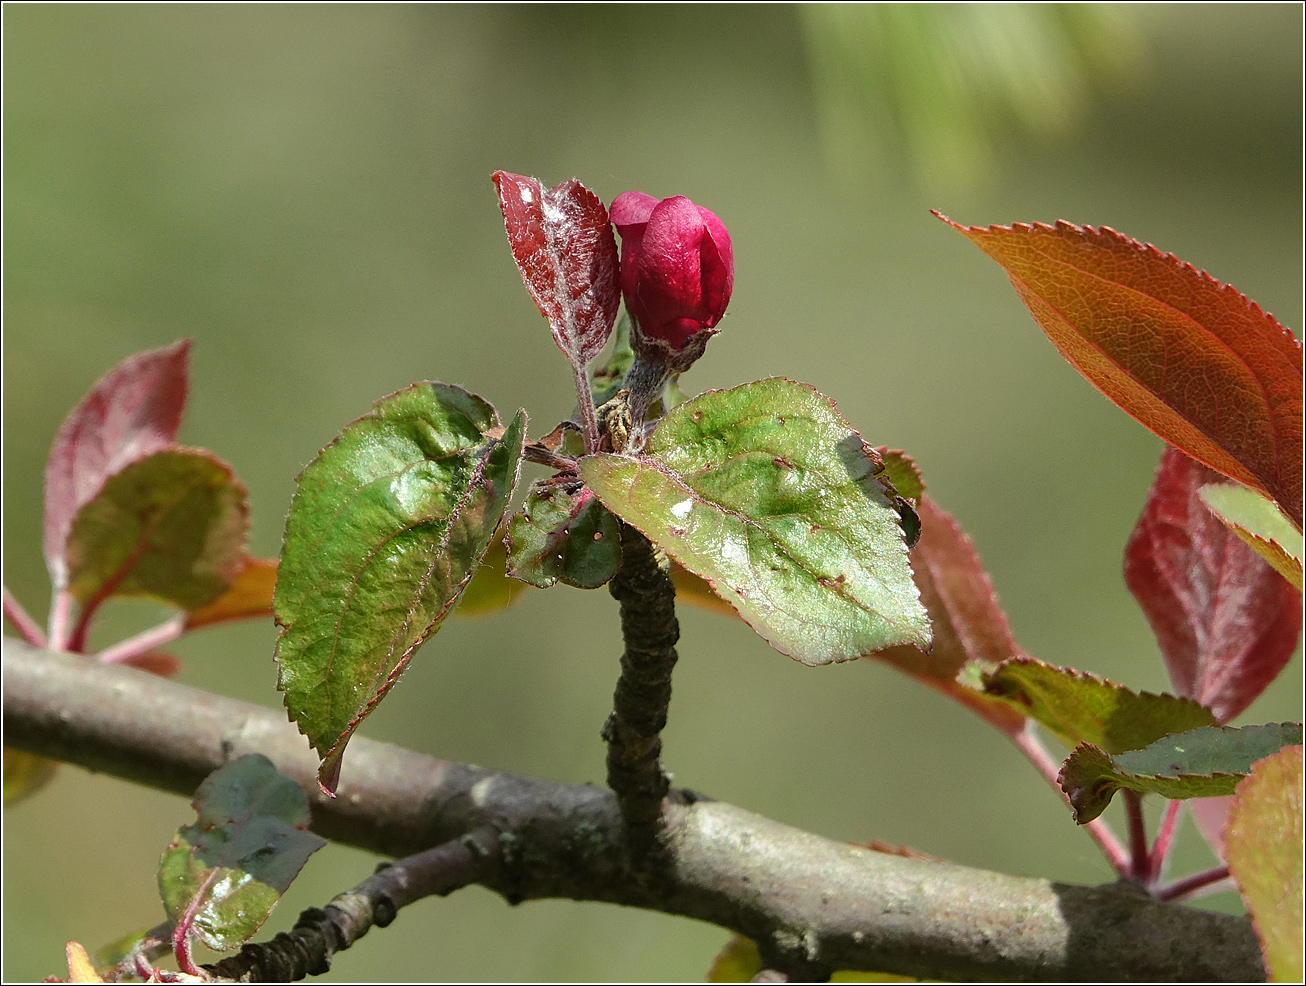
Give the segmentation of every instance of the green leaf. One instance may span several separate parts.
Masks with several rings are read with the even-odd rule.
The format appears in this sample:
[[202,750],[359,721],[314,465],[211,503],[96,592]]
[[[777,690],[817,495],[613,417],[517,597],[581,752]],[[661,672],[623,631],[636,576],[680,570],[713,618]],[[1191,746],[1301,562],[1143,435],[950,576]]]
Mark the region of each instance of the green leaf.
[[530,587],[518,579],[509,577],[505,572],[507,556],[503,538],[497,537],[486,553],[472,578],[465,588],[454,614],[463,617],[477,617],[511,607]]
[[1255,763],[1249,776],[1238,785],[1225,830],[1225,844],[1230,871],[1238,885],[1261,942],[1266,968],[1271,982],[1302,982],[1303,974],[1303,747],[1294,745]]
[[561,484],[545,480],[532,488],[521,511],[514,516],[508,525],[508,574],[539,588],[548,588],[560,581],[576,587],[590,589],[603,585],[614,576],[621,563],[619,521],[590,491],[577,483],[570,489]]
[[1111,754],[1140,749],[1167,735],[1217,724],[1212,712],[1194,701],[1166,694],[1140,693],[1085,672],[1053,666],[1031,658],[1015,657],[983,671],[981,678],[985,695],[1005,701],[1041,724],[1072,748],[1082,742],[1090,743]]
[[873,474],[877,460],[827,398],[806,385],[774,377],[725,391],[708,392],[674,408],[656,425],[643,456],[593,455],[581,461],[581,475],[609,509],[644,533],[687,570],[704,577],[772,647],[806,664],[816,665],[851,659],[898,643],[929,647],[931,626],[912,578],[897,512]]
[[319,779],[325,791],[334,791],[345,745],[361,721],[388,692],[418,647],[434,634],[452,609],[494,539],[517,480],[525,434],[526,416],[521,411],[505,431],[489,403],[455,386],[420,383],[377,402],[371,413],[349,425],[302,473],[288,518],[273,609],[281,630],[276,649],[280,685],[289,714],[322,757]]
[[889,480],[899,495],[909,500],[914,504],[919,504],[925,490],[925,486],[922,475],[913,457],[900,450],[879,447],[878,451],[884,464],[884,471],[879,478]]
[[751,939],[741,935],[733,935],[715,957],[705,980],[709,983],[749,983],[762,969],[762,961],[756,943]]
[[6,746],[3,749],[3,803],[6,807],[16,803],[44,788],[55,777],[59,762],[31,753]]
[[1100,815],[1121,787],[1144,793],[1156,793],[1172,800],[1232,795],[1239,780],[1250,772],[1252,764],[1288,745],[1301,745],[1303,728],[1299,722],[1241,727],[1205,727],[1166,737],[1145,748],[1112,756],[1094,744],[1082,743],[1063,764],[1058,780],[1070,801],[1076,822],[1083,825]]
[[206,945],[217,950],[233,949],[254,935],[311,854],[327,843],[307,830],[310,809],[304,792],[294,780],[283,775],[262,754],[249,754],[212,773],[200,786],[192,803],[198,814],[196,823],[181,828],[160,860],[158,876],[160,892],[168,917],[186,933],[197,932]]
[[1284,513],[1263,496],[1245,486],[1232,484],[1209,484],[1201,488],[1200,494],[1207,505],[1225,525],[1249,545],[1300,591],[1303,587],[1303,535],[1294,528]]
[[85,609],[92,609],[109,596],[149,596],[189,611],[212,602],[227,589],[243,565],[247,523],[246,492],[227,465],[205,451],[172,448],[159,451],[131,463],[107,479],[98,494],[77,511],[67,544],[70,590]]

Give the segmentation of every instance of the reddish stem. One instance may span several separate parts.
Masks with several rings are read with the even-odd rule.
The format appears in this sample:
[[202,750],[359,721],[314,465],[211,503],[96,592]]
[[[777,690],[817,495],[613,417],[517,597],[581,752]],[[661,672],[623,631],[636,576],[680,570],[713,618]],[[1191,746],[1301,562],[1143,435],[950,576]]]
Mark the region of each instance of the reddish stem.
[[[1068,799],[1058,782],[1059,765],[1043,745],[1034,730],[1034,725],[1031,719],[1023,730],[1010,736],[1012,741],[1030,761],[1068,805]],[[1103,819],[1099,818],[1082,826],[1097,844],[1119,877],[1125,880],[1132,875],[1129,855],[1109,825]]]
[[589,380],[584,366],[573,362],[574,377],[581,427],[584,438],[586,454],[595,454],[599,449],[600,437]]
[[52,598],[48,629],[49,646],[51,650],[61,651],[66,649],[68,636],[68,629],[74,602],[73,597],[65,590],[57,590]]
[[188,975],[207,978],[204,972],[195,965],[191,949],[190,939],[193,923],[206,898],[209,889],[220,870],[216,866],[196,890],[188,904],[186,910],[174,927],[172,933],[173,950],[180,971]]
[[105,663],[125,663],[155,648],[178,638],[186,630],[186,614],[180,613],[164,622],[101,651],[96,654],[96,659]]
[[1154,884],[1161,879],[1167,864],[1183,805],[1182,801],[1172,800],[1167,803],[1157,836],[1153,843],[1149,858],[1149,864],[1146,879],[1149,885]]
[[1125,788],[1122,793],[1126,810],[1130,845],[1131,869],[1130,875],[1139,880],[1147,880],[1150,868],[1150,858],[1145,818],[1143,812],[1141,797],[1137,792]]
[[43,649],[47,646],[47,639],[45,634],[34,620],[20,604],[7,587],[3,587],[3,611],[5,616],[28,644]]
[[1222,865],[1175,881],[1159,889],[1154,895],[1158,900],[1171,901],[1194,898],[1222,891],[1228,888],[1216,885],[1229,878],[1230,873],[1228,865]]

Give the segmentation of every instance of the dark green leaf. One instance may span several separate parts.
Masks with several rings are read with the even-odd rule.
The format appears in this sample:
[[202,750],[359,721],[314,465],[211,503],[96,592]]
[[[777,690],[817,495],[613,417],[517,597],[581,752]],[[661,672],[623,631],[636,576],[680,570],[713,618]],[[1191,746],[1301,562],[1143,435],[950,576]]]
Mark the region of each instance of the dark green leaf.
[[225,464],[207,452],[174,448],[160,451],[135,461],[107,479],[97,495],[78,510],[67,543],[70,590],[84,608],[92,609],[109,596],[149,596],[190,611],[213,601],[227,589],[243,565],[247,523],[246,491]]
[[361,721],[389,691],[417,648],[435,632],[452,609],[494,539],[517,480],[525,432],[524,411],[503,432],[491,405],[453,385],[421,383],[376,402],[373,412],[353,423],[303,471],[288,519],[273,609],[282,631],[278,640],[279,684],[291,716],[323,758],[318,778],[326,791],[334,790],[345,745]]
[[1189,699],[1163,694],[1140,693],[1085,672],[1053,666],[1031,658],[1017,657],[1005,661],[982,674],[985,695],[1006,701],[1047,728],[1070,747],[1086,741],[1111,754],[1140,749],[1167,735],[1217,724],[1211,711]]
[[1101,815],[1119,788],[1158,794],[1171,800],[1232,795],[1239,780],[1250,772],[1252,764],[1288,745],[1301,745],[1303,728],[1298,722],[1240,727],[1205,727],[1166,737],[1145,748],[1112,756],[1094,744],[1082,743],[1063,764],[1058,780],[1070,801],[1076,822],[1084,824]]
[[184,927],[186,935],[196,931],[207,946],[219,950],[235,948],[255,933],[312,853],[327,843],[306,830],[310,820],[307,798],[295,780],[278,773],[267,757],[251,753],[214,772],[200,785],[193,802],[199,817],[194,824],[181,828],[161,858],[158,877],[161,896],[170,920]]
[[536,485],[530,492],[522,509],[511,520],[508,529],[508,571],[511,576],[541,588],[548,588],[560,581],[581,588],[597,588],[610,580],[620,566],[621,556],[618,520],[590,491],[577,483],[575,489],[566,489],[559,484],[546,481]]
[[1303,980],[1303,747],[1294,745],[1255,763],[1249,776],[1238,785],[1225,830],[1225,846],[1231,874],[1236,880],[1259,937],[1270,982],[1296,983]]
[[671,410],[654,429],[643,457],[598,454],[581,461],[582,476],[610,510],[640,530],[688,570],[703,577],[777,650],[810,665],[846,660],[895,644],[930,645],[930,625],[912,577],[896,510],[873,475],[877,460],[828,399],[809,386],[775,378],[701,395]]

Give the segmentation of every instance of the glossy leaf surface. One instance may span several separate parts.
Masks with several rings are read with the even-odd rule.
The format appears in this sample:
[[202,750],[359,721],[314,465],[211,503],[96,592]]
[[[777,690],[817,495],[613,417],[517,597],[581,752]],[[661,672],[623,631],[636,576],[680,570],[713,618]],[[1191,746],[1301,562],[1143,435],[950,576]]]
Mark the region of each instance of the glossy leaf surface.
[[260,558],[245,555],[241,561],[241,567],[224,593],[207,605],[190,610],[186,618],[187,630],[232,620],[270,616],[277,575],[277,560]]
[[1267,972],[1271,982],[1297,983],[1303,981],[1303,747],[1294,745],[1255,763],[1249,776],[1239,784],[1229,814],[1225,840],[1229,865],[1261,942]]
[[575,364],[583,367],[602,350],[613,328],[620,302],[617,247],[606,207],[600,199],[574,178],[546,190],[537,179],[500,171],[493,174],[513,256],[531,296],[549,322],[554,339],[564,354]]
[[1021,657],[1008,660],[982,675],[986,695],[1008,702],[1040,723],[1070,747],[1086,741],[1112,754],[1143,748],[1164,736],[1216,724],[1211,711],[1189,699],[1134,691],[1085,672],[1054,666],[1031,658]]
[[494,409],[482,399],[448,384],[421,383],[376,402],[372,412],[349,425],[301,474],[287,523],[273,609],[281,630],[277,645],[279,681],[289,713],[324,760],[318,775],[325,790],[334,790],[344,749],[350,735],[393,685],[417,648],[440,628],[494,539],[516,484],[525,433],[524,411],[502,432]]
[[66,543],[78,510],[97,495],[106,480],[129,464],[174,442],[187,395],[187,366],[190,341],[182,340],[173,345],[131,356],[103,377],[63,422],[52,445],[46,466],[43,537],[46,562],[57,591],[67,587]]
[[929,623],[911,576],[897,513],[873,475],[877,458],[825,397],[809,387],[776,377],[728,390],[709,392],[675,407],[655,427],[643,457],[597,454],[581,461],[582,476],[610,510],[641,531],[687,569],[703,577],[774,648],[808,665],[848,660],[894,644],[930,645]]
[[1239,292],[1172,256],[1107,228],[1080,227],[1067,223],[979,227],[965,227],[946,220],[1005,268],[1022,300],[1062,355],[1107,397],[1163,439],[1220,472],[1266,492],[1301,526],[1302,514],[1303,365],[1301,344],[1278,322]]
[[1280,672],[1294,653],[1301,628],[1301,596],[1283,577],[1216,518],[1203,499],[1200,490],[1218,476],[1177,449],[1166,448],[1146,504],[1125,551],[1124,578],[1152,626],[1176,692],[1211,708],[1220,722],[1227,722],[1248,706]]
[[325,840],[306,830],[310,822],[308,800],[296,781],[281,774],[262,754],[249,754],[212,773],[200,786],[192,803],[198,814],[197,822],[181,828],[160,860],[158,879],[161,896],[170,921],[185,926],[185,934],[197,933],[207,946],[220,951],[237,947],[256,932],[312,853],[326,844]]
[[548,588],[560,581],[576,587],[590,589],[603,585],[615,575],[621,563],[619,520],[585,487],[569,491],[559,485],[545,482],[532,488],[521,511],[514,515],[509,524],[507,534],[509,575],[541,588]]
[[1021,731],[1027,721],[1023,712],[957,682],[958,673],[972,660],[996,664],[1020,653],[990,580],[972,544],[953,518],[925,494],[917,506],[922,525],[921,540],[910,550],[912,568],[933,627],[934,643],[928,654],[909,646],[899,646],[871,654],[967,706],[1008,735]]
[[1123,787],[1145,794],[1152,793],[1171,799],[1207,798],[1232,794],[1241,778],[1250,772],[1252,764],[1288,745],[1301,745],[1303,727],[1298,722],[1241,727],[1205,727],[1166,737],[1142,749],[1113,756],[1093,744],[1082,743],[1064,763],[1058,781],[1069,799],[1077,822],[1083,825],[1103,813],[1117,790]]
[[1303,588],[1303,536],[1272,503],[1245,486],[1228,483],[1204,485],[1200,491],[1203,500],[1222,522],[1267,561],[1300,592]]
[[246,493],[227,465],[207,452],[172,447],[136,460],[106,480],[98,494],[79,509],[67,542],[69,590],[87,610],[109,596],[148,596],[187,610],[208,604],[225,592],[241,567],[248,527]]

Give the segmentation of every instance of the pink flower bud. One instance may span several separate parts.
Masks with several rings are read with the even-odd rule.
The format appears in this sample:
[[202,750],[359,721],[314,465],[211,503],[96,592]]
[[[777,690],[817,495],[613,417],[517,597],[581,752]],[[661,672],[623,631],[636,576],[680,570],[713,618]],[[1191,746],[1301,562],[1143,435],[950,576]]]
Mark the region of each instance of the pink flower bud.
[[632,344],[638,354],[672,364],[680,371],[697,357],[723,315],[733,288],[733,253],[729,233],[715,214],[680,195],[660,200],[641,192],[628,190],[614,200],[609,214],[622,239],[620,285],[632,323]]

